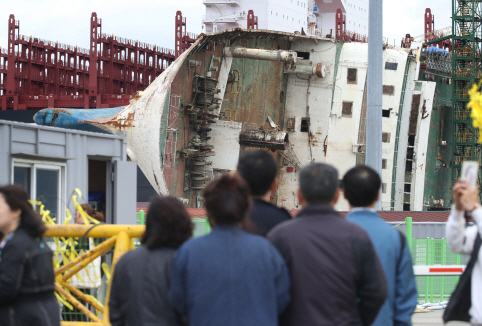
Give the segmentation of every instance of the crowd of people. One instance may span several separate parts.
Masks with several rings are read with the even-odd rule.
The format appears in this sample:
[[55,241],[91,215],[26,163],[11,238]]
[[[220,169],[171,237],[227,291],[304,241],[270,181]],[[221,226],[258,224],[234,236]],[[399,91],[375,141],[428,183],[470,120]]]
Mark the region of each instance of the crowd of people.
[[[355,166],[344,175],[341,182],[337,170],[332,166],[320,163],[309,164],[300,171],[297,196],[302,208],[294,219],[286,210],[270,203],[277,187],[277,165],[272,155],[264,151],[250,151],[240,158],[237,170],[218,177],[204,189],[204,201],[212,233],[193,239],[193,223],[183,204],[177,198],[156,196],[151,200],[146,220],[146,229],[139,248],[123,255],[115,266],[109,304],[109,318],[112,326],[131,325],[256,326],[351,325],[411,325],[411,317],[417,303],[417,294],[410,253],[405,236],[382,220],[375,210],[380,194],[381,179],[377,172],[366,166]],[[0,325],[59,325],[59,308],[54,296],[52,254],[42,239],[44,226],[28,202],[27,194],[18,186],[0,187],[0,317]],[[444,320],[468,320],[475,325],[482,324],[482,300],[477,290],[482,286],[482,261],[479,256],[482,210],[478,201],[478,192],[460,181],[454,188],[454,204],[447,226],[447,240],[453,251],[473,255],[445,313]],[[333,208],[343,195],[350,205],[350,213],[344,218]],[[472,217],[477,224],[468,225],[465,220]]]

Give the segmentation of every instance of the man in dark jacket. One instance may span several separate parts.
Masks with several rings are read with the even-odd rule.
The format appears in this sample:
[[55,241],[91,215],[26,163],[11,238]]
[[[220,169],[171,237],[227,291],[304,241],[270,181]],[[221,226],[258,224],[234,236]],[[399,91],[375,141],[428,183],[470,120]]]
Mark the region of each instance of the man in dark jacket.
[[269,202],[272,194],[276,189],[278,184],[276,179],[277,169],[277,164],[273,157],[267,152],[258,150],[252,151],[246,153],[240,158],[237,169],[242,178],[248,183],[253,201],[253,206],[249,214],[252,223],[254,228],[254,233],[264,236],[277,224],[290,219],[289,213],[283,208],[279,208]]
[[374,246],[384,271],[387,281],[388,297],[372,326],[411,326],[411,316],[416,307],[418,297],[410,252],[404,235],[383,220],[376,212],[374,208],[379,199],[379,190],[381,186],[381,179],[377,172],[368,166],[356,166],[348,171],[343,178],[344,194],[350,205],[351,211],[346,218],[360,226],[367,232]]
[[332,208],[339,198],[338,173],[334,167],[316,162],[304,168],[300,173],[300,188],[298,192],[298,199],[303,208],[295,219],[279,224],[268,234],[268,238],[279,250],[287,263],[291,279],[291,302],[280,318],[280,326],[319,325],[361,325],[368,326],[374,321],[387,296],[385,276],[372,244],[366,232],[360,227],[346,220]]

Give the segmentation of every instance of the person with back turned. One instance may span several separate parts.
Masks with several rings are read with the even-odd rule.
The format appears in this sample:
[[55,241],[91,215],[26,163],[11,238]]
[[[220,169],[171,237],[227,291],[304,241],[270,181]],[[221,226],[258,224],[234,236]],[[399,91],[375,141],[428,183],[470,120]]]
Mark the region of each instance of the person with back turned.
[[276,178],[277,170],[277,165],[272,155],[265,151],[257,150],[245,153],[240,159],[237,168],[238,172],[247,183],[250,189],[253,205],[249,213],[250,219],[253,225],[253,232],[260,235],[265,236],[274,226],[291,218],[289,214],[284,208],[280,208],[270,203],[271,194],[276,190],[278,183]]
[[176,198],[167,196],[163,197],[155,195],[151,199],[146,221],[146,230],[142,237],[140,247],[123,255],[115,266],[109,304],[110,322],[112,326],[180,326],[189,324],[171,306],[168,300],[168,293],[172,277],[171,273],[173,256],[177,248],[192,236],[193,224],[191,219],[182,202]]
[[347,216],[348,220],[362,227],[368,234],[374,246],[379,258],[387,280],[388,296],[372,326],[389,326],[394,325],[407,326],[411,325],[411,316],[416,307],[418,297],[410,252],[404,235],[383,220],[376,212],[374,208],[379,199],[380,194],[381,180],[377,172],[368,166],[358,166],[349,170],[343,178],[344,197],[348,200],[351,211]]
[[209,221],[213,229],[211,233],[188,241],[180,247],[174,258],[172,280],[169,296],[172,306],[182,315],[188,317],[191,326],[278,326],[278,316],[284,309],[290,300],[289,291],[289,276],[285,262],[277,250],[263,237],[245,232],[239,226],[245,217],[250,205],[249,190],[245,181],[237,175],[223,174],[209,184],[204,190],[205,204]]
[[[360,227],[348,221],[333,209],[340,195],[338,173],[335,168],[326,164],[316,163],[309,165],[302,169],[299,176],[300,184],[298,199],[303,208],[294,219],[280,224],[268,233],[268,238],[278,249],[287,263],[291,279],[291,302],[280,318],[280,326],[321,325],[335,325],[339,326],[358,325],[368,326],[373,322],[386,297],[386,283],[383,271],[367,233]],[[358,321],[353,323],[354,311],[357,311]]]

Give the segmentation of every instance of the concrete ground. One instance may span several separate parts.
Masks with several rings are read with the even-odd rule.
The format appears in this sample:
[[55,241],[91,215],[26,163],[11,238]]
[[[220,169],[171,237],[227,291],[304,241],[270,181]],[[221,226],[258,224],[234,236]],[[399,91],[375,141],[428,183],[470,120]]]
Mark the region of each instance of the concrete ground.
[[[433,310],[433,311],[421,313],[414,313],[412,317],[412,322],[413,326],[440,326],[444,325],[442,317],[444,310]],[[461,322],[451,322],[445,325],[452,326],[466,326],[470,325],[469,323]]]

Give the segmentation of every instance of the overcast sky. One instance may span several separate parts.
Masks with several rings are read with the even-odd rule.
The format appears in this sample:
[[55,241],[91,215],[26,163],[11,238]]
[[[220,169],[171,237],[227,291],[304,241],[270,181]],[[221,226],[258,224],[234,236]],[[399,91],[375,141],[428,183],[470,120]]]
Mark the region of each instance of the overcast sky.
[[[0,14],[0,47],[7,47],[7,36],[8,18],[10,14],[14,14],[16,19],[20,21],[20,33],[28,36],[32,35],[37,37],[70,45],[76,45],[88,49],[90,16],[95,11],[102,20],[102,32],[161,46],[174,49],[174,22],[176,10],[180,10],[187,19],[187,31],[198,34],[202,32],[202,17],[205,13],[205,8],[201,0],[145,0],[141,1],[109,0],[0,0],[2,7]],[[398,46],[402,37],[407,33],[417,36],[423,34],[423,23],[425,8],[430,7],[435,17],[435,28],[440,29],[451,25],[451,0],[384,0],[384,36],[389,39],[392,45],[395,39]]]

